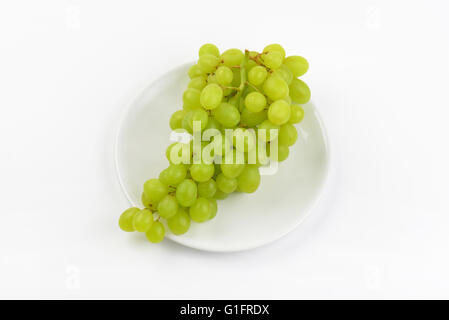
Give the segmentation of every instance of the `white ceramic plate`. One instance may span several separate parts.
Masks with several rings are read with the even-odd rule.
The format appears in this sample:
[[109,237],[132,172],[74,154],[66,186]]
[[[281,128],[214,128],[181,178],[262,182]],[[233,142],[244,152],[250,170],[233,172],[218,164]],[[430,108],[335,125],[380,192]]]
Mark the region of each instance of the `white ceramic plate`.
[[[298,226],[310,212],[325,184],[329,163],[329,154],[325,129],[318,113],[312,103],[304,104],[305,118],[297,127],[299,134],[298,142],[291,148],[289,158],[280,164],[278,172],[271,176],[262,176],[260,188],[253,194],[234,194],[223,201],[218,201],[218,215],[211,221],[200,224],[192,222],[190,230],[182,236],[173,235],[167,229],[167,237],[174,241],[192,248],[210,251],[227,252],[245,250],[264,245],[278,239]],[[167,73],[148,87],[132,102],[123,119],[117,136],[116,153],[116,161],[118,176],[125,195],[133,206],[142,207],[140,199],[144,182],[151,178],[155,178],[167,165],[165,150],[171,142],[169,138],[170,130],[168,122],[171,114],[182,107],[182,94],[188,83],[187,71],[190,65],[186,64]]]

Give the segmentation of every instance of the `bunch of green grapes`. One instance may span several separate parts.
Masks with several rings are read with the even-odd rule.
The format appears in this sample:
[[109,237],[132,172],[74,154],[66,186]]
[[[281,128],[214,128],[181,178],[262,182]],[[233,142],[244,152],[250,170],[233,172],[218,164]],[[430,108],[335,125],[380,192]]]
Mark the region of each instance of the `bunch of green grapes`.
[[[154,243],[162,241],[165,235],[165,225],[176,235],[185,234],[190,227],[191,221],[202,223],[214,218],[218,212],[217,200],[224,200],[230,193],[237,192],[254,193],[260,184],[259,168],[263,161],[249,161],[251,150],[263,151],[264,155],[276,161],[284,161],[289,155],[289,148],[297,142],[298,134],[294,125],[300,123],[304,117],[304,111],[301,105],[308,102],[311,94],[308,85],[298,78],[308,71],[308,61],[300,56],[286,56],[285,51],[279,44],[272,44],[265,47],[262,52],[234,49],[227,50],[220,54],[219,49],[214,44],[205,44],[199,49],[199,61],[188,70],[190,81],[183,95],[183,108],[173,113],[169,121],[171,129],[193,135],[199,130],[214,129],[215,134],[210,141],[201,141],[200,149],[194,149],[192,141],[188,143],[177,142],[168,147],[166,154],[169,166],[160,173],[159,177],[146,181],[143,187],[142,199],[143,209],[133,207],[123,212],[119,220],[119,225],[122,230],[129,232],[136,231],[145,233],[148,240]],[[210,157],[205,157],[203,151],[212,149],[207,147],[218,141],[221,147],[214,149]],[[277,154],[270,154],[270,145],[274,142],[278,143]],[[261,129],[276,130],[264,135],[257,134]],[[225,133],[225,129],[234,129],[230,140]],[[244,161],[228,163],[227,159],[234,160],[239,157]],[[235,143],[239,137],[243,137],[243,144]],[[182,153],[183,162],[177,160]],[[166,221],[164,226],[161,219]]]

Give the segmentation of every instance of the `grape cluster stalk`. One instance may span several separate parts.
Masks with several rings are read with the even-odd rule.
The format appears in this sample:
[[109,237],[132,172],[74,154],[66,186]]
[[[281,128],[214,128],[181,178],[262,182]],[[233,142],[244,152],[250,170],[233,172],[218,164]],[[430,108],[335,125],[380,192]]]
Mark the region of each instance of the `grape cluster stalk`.
[[307,72],[309,65],[306,59],[300,56],[286,56],[284,48],[278,44],[272,44],[265,47],[262,52],[234,49],[225,50],[222,54],[214,44],[204,44],[199,50],[199,60],[187,71],[190,81],[182,96],[183,108],[172,114],[169,123],[171,130],[191,136],[203,132],[213,132],[210,138],[196,143],[194,138],[187,142],[175,142],[167,148],[166,155],[169,165],[159,176],[144,182],[142,197],[143,209],[132,207],[123,212],[119,220],[119,226],[125,232],[143,232],[151,243],[159,243],[164,239],[167,227],[174,235],[182,235],[189,230],[191,223],[204,223],[214,218],[218,210],[217,200],[223,200],[235,192],[253,193],[258,189],[261,179],[259,168],[269,160],[281,162],[288,158],[290,147],[296,143],[298,135],[295,125],[304,119],[304,111],[301,105],[309,102],[311,94],[308,85],[298,78]]

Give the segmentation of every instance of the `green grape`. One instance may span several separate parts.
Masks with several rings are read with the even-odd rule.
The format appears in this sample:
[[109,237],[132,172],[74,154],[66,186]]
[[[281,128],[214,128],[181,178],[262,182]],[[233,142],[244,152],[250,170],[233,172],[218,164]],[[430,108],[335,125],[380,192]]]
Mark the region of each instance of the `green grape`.
[[210,147],[213,148],[213,155],[216,156],[222,156],[226,154],[232,147],[231,142],[222,134],[218,134],[212,138],[212,142],[210,143]]
[[[211,163],[205,160],[207,160],[205,156],[209,156],[205,154],[205,151],[203,155],[203,152],[204,150],[209,143],[208,141],[201,141],[201,142],[197,147],[194,143],[194,140],[191,140],[191,147],[193,154],[193,162]],[[197,149],[198,147],[198,151]]]
[[235,178],[229,178],[227,177],[222,173],[217,176],[217,181],[216,181],[218,189],[223,192],[226,193],[231,193],[235,191],[237,187],[237,179]]
[[[186,163],[191,159],[192,155],[192,148],[186,143],[174,142],[176,143],[171,144],[166,150],[166,157],[168,161],[172,164],[175,163],[175,159],[172,159],[172,157],[171,152],[174,147],[179,148],[178,154],[179,160],[180,158],[183,163]],[[183,161],[183,149],[186,149],[187,153],[185,161]]]
[[207,84],[218,84],[218,81],[217,81],[215,73],[212,73],[208,75],[207,80]]
[[221,124],[213,117],[209,116],[206,128],[204,129],[212,129],[221,130],[222,128]]
[[200,197],[195,202],[189,209],[190,217],[192,220],[199,223],[207,221],[211,215],[213,211],[213,208],[210,201],[208,199]]
[[168,227],[172,233],[176,235],[180,235],[186,233],[190,227],[190,217],[184,208],[179,208],[177,214],[171,218],[168,219],[167,222]]
[[253,129],[250,129],[238,128],[233,131],[233,145],[238,152],[246,152],[250,151],[255,148],[256,142],[256,137]]
[[[176,142],[171,144],[166,150],[166,157],[170,164],[178,164],[182,163],[185,164],[189,164],[191,159],[193,150],[192,150],[190,140],[190,141],[186,143],[180,142]],[[179,157],[180,161],[175,158]],[[182,155],[184,151],[185,155]],[[177,149],[177,153],[176,155],[176,151]],[[183,156],[185,156],[185,160],[184,158]]]
[[183,164],[172,164],[166,169],[164,170],[168,173],[166,173],[166,180],[170,186],[176,186],[184,180],[186,176],[187,172],[186,166]]
[[302,107],[298,105],[292,105],[291,108],[291,113],[290,118],[288,123],[293,124],[299,123],[303,120],[304,116],[304,111]]
[[300,104],[304,104],[308,102],[310,100],[311,94],[310,90],[306,83],[299,79],[293,79],[293,80],[289,87],[290,93],[290,95],[293,101]]
[[190,167],[190,171],[192,178],[196,181],[200,182],[204,182],[212,178],[214,173],[214,166],[215,165],[211,164],[199,163],[201,164],[194,164]]
[[200,197],[207,198],[213,198],[217,190],[217,184],[215,180],[213,179],[209,179],[208,181],[202,182],[198,184],[198,193]]
[[291,111],[291,106],[284,100],[277,100],[271,104],[268,110],[268,117],[269,121],[276,125],[281,125],[287,123],[290,117]]
[[[278,134],[279,126],[272,123],[268,120],[264,120],[258,127],[258,137],[260,139],[263,141],[271,141],[277,138]],[[260,130],[265,130],[265,134],[264,135],[262,131],[259,131]],[[272,133],[271,130],[276,130],[276,131]]]
[[263,61],[264,65],[273,70],[277,69],[281,66],[283,61],[283,57],[281,53],[276,51],[271,51],[266,53],[261,57],[263,57]]
[[169,186],[169,184],[167,180],[167,169],[165,169],[161,171],[158,177],[159,179],[164,185]]
[[210,73],[214,71],[220,62],[219,58],[211,54],[204,54],[199,57],[198,64],[201,70],[205,73]]
[[189,83],[188,86],[188,88],[192,88],[201,91],[207,84],[207,83],[206,79],[202,76],[197,76],[199,77],[192,78]]
[[218,210],[217,201],[214,199],[209,199],[211,207],[212,207],[210,217],[209,215],[209,220],[213,219],[216,215]]
[[[239,106],[239,100],[241,98],[237,95],[232,95],[234,96],[230,97],[226,103],[227,103],[237,108],[238,110]],[[212,110],[212,115],[215,116],[217,110]]]
[[258,86],[262,84],[265,80],[267,77],[268,73],[265,67],[260,66],[256,66],[252,68],[251,69],[248,73],[248,81],[252,84],[256,86]]
[[279,131],[279,133],[278,140],[280,145],[290,146],[294,145],[297,140],[298,136],[298,134],[296,128],[291,124],[285,124],[283,125],[282,125]]
[[146,236],[149,241],[153,243],[157,243],[161,242],[164,238],[165,234],[165,229],[162,223],[158,221],[155,221],[146,233]]
[[216,70],[215,75],[216,79],[219,84],[223,86],[227,86],[231,84],[233,80],[234,74],[230,68],[226,66],[221,66]]
[[237,153],[234,149],[231,156],[232,163],[225,158],[223,162],[220,166],[221,166],[221,170],[224,175],[229,178],[236,178],[240,175],[243,170],[245,166],[244,161],[244,156],[242,162],[240,162],[240,159],[237,159]]
[[191,88],[189,88],[183,92],[183,103],[185,108],[190,110],[199,108],[200,106],[200,101],[201,91]]
[[282,145],[278,145],[277,156],[272,154],[271,153],[271,146],[268,147],[268,154],[270,158],[276,161],[281,162],[287,159],[289,155],[289,147],[287,146]]
[[267,143],[265,143],[259,146],[259,143],[257,146],[257,159],[256,164],[259,165],[267,165],[269,162],[269,156],[267,150],[269,148],[269,144]]
[[223,95],[225,98],[232,94],[234,91],[234,89],[230,88],[224,88],[223,91]]
[[[248,86],[244,88],[243,96],[245,96],[249,94],[249,93],[256,92],[261,92],[263,94],[262,88],[260,86],[258,87],[252,86]],[[242,97],[238,98],[241,99],[241,98]]]
[[252,193],[255,192],[260,184],[260,175],[258,167],[255,165],[247,165],[244,169],[243,171],[237,179],[239,191],[248,193]]
[[201,56],[205,54],[210,54],[215,56],[218,57],[220,56],[219,49],[213,44],[208,43],[203,45],[202,45],[199,50],[199,56]]
[[300,56],[289,56],[284,60],[284,64],[292,71],[293,75],[295,78],[299,77],[303,75],[307,72],[309,66],[308,61],[304,58]]
[[228,103],[223,102],[219,105],[217,109],[215,110],[214,115],[217,121],[226,128],[232,128],[236,126],[240,121],[240,113],[238,109],[234,106]]
[[152,212],[148,209],[143,209],[138,212],[134,215],[133,222],[133,226],[136,231],[141,232],[146,232],[150,228],[153,223],[153,217]]
[[258,141],[255,148],[249,152],[245,154],[245,159],[247,164],[253,164],[259,166],[266,165],[268,160],[267,156],[267,152],[266,150],[267,146],[265,142],[263,142],[259,147],[259,141]]
[[264,82],[263,87],[264,93],[273,101],[277,100],[282,99],[288,95],[289,93],[289,87],[285,81],[280,76],[276,75],[272,75]]
[[193,110],[188,110],[190,111],[187,111],[182,120],[182,128],[186,130],[188,131],[186,132],[192,133],[193,131],[192,124]]
[[209,117],[207,112],[205,110],[201,109],[198,109],[193,111],[191,119],[191,126],[194,132],[195,130],[194,122],[196,121],[199,122],[201,130],[203,130],[206,128],[208,121]]
[[[215,151],[214,144],[210,143],[207,141],[202,141],[202,144],[204,144],[203,148],[202,146],[201,159],[201,163],[208,164],[213,164],[213,163],[215,159]],[[197,161],[199,160],[197,159],[196,159]]]
[[144,185],[144,192],[146,197],[150,203],[155,204],[162,200],[168,193],[168,187],[162,183],[159,179],[151,179],[147,181],[146,181]]
[[245,68],[248,73],[252,68],[253,68],[257,66],[257,62],[254,60],[252,59],[257,59],[257,57],[259,53],[255,51],[250,51],[249,54],[250,59],[246,62],[246,64]]
[[241,73],[239,68],[233,68],[232,70],[234,75],[233,78],[233,80],[231,84],[234,87],[238,87],[240,86],[241,78]]
[[293,79],[293,75],[291,71],[287,66],[283,65],[281,65],[280,68],[275,71],[274,74],[281,77],[288,85],[290,85]]
[[242,97],[238,97],[231,102],[229,102],[229,103],[236,107],[239,112],[241,112],[245,107],[244,102],[244,98]]
[[171,195],[166,195],[159,203],[157,209],[160,216],[166,219],[170,218],[176,214],[178,210],[178,203],[175,197]]
[[290,96],[287,96],[283,99],[282,100],[286,101],[290,106],[292,104],[292,100]]
[[222,53],[221,57],[223,61],[224,65],[230,67],[240,65],[240,64],[244,57],[244,55],[242,51],[238,49],[229,49]]
[[140,209],[135,207],[131,207],[123,212],[120,217],[119,220],[119,226],[123,231],[127,232],[131,232],[135,231],[133,223],[133,220],[135,216],[139,211],[140,213]]
[[206,141],[201,141],[201,152],[198,152],[198,158],[196,154],[195,155],[194,162],[208,163],[212,163],[214,159],[214,154],[213,149],[210,145],[211,142],[204,140]]
[[249,53],[249,57],[252,58],[256,58],[257,57],[259,53],[256,51],[250,51]]
[[190,179],[186,179],[177,186],[176,193],[176,198],[180,205],[184,207],[190,207],[195,201],[197,197],[197,187],[196,183],[192,180]]
[[147,198],[144,192],[142,192],[141,199],[141,201],[144,207],[149,208],[151,204],[150,202]]
[[279,162],[283,161],[287,159],[289,155],[289,148],[285,146],[280,145],[279,147],[278,145],[278,160]]
[[243,170],[245,165],[244,163],[240,164],[231,164],[223,163],[220,165],[221,167],[222,172],[226,177],[231,178],[237,178]]
[[249,127],[254,127],[262,123],[263,121],[267,119],[267,111],[265,110],[259,111],[261,112],[254,113],[250,111],[246,108],[244,108],[241,113],[241,124],[243,124]]
[[284,49],[281,45],[277,44],[271,44],[267,46],[266,46],[263,51],[264,53],[273,52],[277,52],[281,55],[282,59],[284,59],[286,54]]
[[247,109],[252,112],[255,113],[262,111],[265,107],[267,103],[266,100],[265,96],[259,92],[250,92],[245,98],[244,102]]
[[205,149],[203,152],[203,157],[205,152],[208,156],[209,154],[212,156],[218,155],[222,155],[222,149],[223,151],[222,145],[225,141],[223,139],[223,135],[220,130],[215,129],[211,134],[213,135],[209,136],[209,132],[206,131],[204,135],[203,134],[203,139],[208,138],[209,138],[210,142],[208,141],[204,141],[206,144]]
[[171,117],[169,122],[170,126],[171,129],[174,130],[182,128],[182,121],[186,113],[186,111],[184,110],[179,110],[175,112],[174,112]]
[[[222,135],[222,149],[220,154],[218,155],[224,156],[233,151],[232,142],[231,137],[225,136],[227,135]],[[218,165],[220,168],[220,173],[221,171],[221,167]]]
[[223,192],[219,190],[217,190],[217,192],[215,194],[214,198],[218,200],[223,200],[227,198],[229,194]]
[[249,73],[249,71],[253,68],[257,66],[257,63],[253,60],[248,60],[246,64],[245,70],[246,68],[247,73]]
[[202,107],[209,110],[217,108],[221,102],[223,98],[223,91],[221,87],[219,85],[212,83],[213,84],[208,84],[202,91],[200,97],[200,102]]
[[191,79],[196,77],[204,75],[203,71],[200,68],[197,64],[195,64],[189,68],[188,75]]

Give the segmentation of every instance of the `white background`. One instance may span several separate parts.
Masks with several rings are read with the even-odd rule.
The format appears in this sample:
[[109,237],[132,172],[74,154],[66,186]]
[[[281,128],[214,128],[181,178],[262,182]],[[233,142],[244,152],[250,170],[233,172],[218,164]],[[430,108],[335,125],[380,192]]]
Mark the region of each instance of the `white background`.
[[[0,298],[449,298],[449,52],[448,1],[197,1],[11,1],[0,3]],[[289,53],[308,57],[311,67],[304,79],[311,86],[313,98],[327,126],[332,148],[332,172],[324,199],[312,216],[298,229],[275,243],[252,251],[230,254],[216,254],[197,251],[166,241],[159,245],[151,245],[141,238],[121,232],[117,226],[118,216],[128,205],[117,181],[113,159],[114,140],[120,117],[127,103],[145,86],[171,68],[195,59],[199,45],[211,41],[223,49],[232,47],[259,49],[272,42],[282,43]],[[291,210],[295,210],[295,199],[291,199]]]

